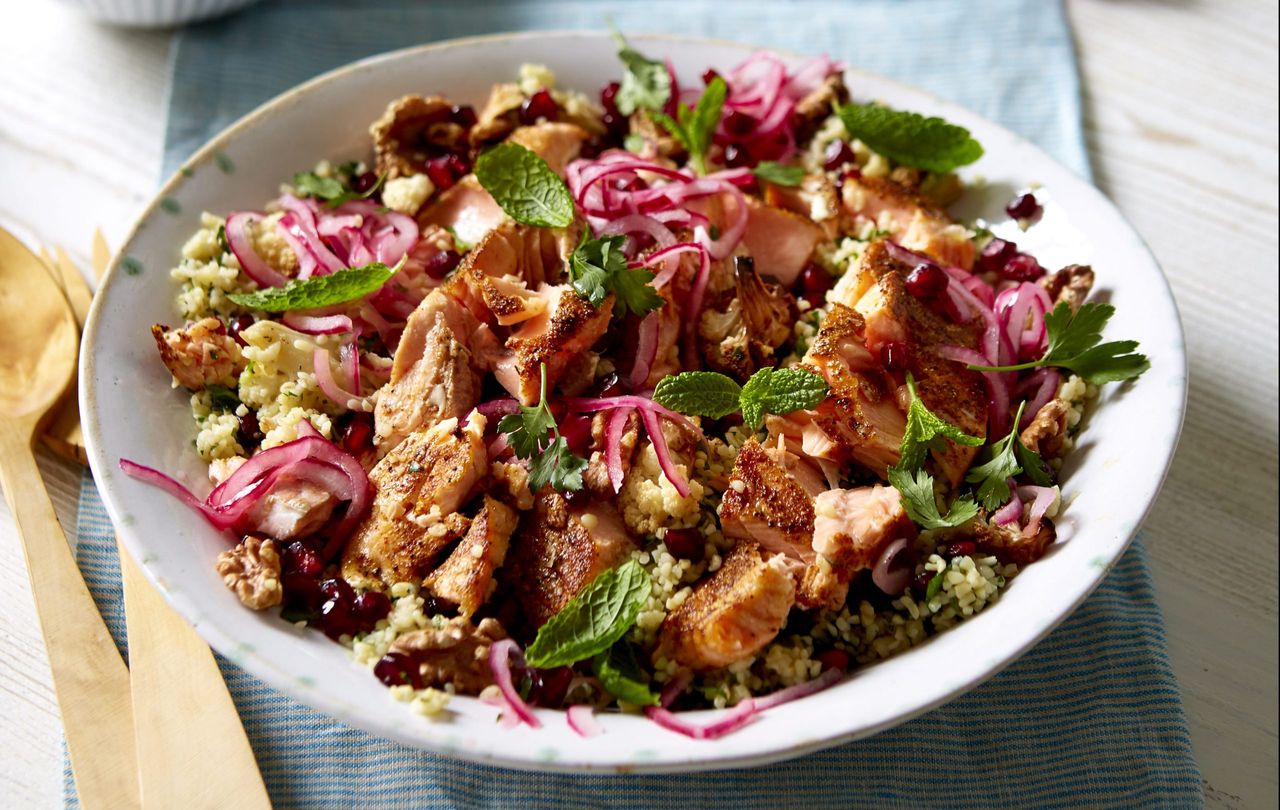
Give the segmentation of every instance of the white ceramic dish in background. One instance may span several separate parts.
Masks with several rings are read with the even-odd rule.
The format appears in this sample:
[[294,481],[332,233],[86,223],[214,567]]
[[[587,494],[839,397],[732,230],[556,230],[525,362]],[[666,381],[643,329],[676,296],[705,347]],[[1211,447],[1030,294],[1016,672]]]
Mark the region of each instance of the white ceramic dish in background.
[[252,4],[259,0],[59,0],[64,4],[79,9],[92,18],[110,24],[130,27],[153,28],[181,25],[213,18]]
[[[858,671],[846,682],[817,695],[774,709],[739,731],[716,741],[691,741],[635,716],[604,716],[605,734],[587,741],[572,733],[559,712],[539,710],[544,728],[503,730],[494,723],[494,710],[466,697],[453,700],[451,720],[427,722],[391,699],[382,685],[318,632],[296,630],[273,614],[245,610],[214,574],[213,559],[228,541],[171,497],[118,472],[121,456],[177,474],[199,487],[205,471],[191,448],[192,428],[186,393],[173,389],[148,333],[150,323],[175,321],[174,287],[167,273],[202,212],[256,208],[276,194],[279,181],[323,158],[349,159],[367,154],[367,127],[393,98],[412,92],[443,92],[458,101],[481,103],[492,83],[510,79],[523,61],[552,66],[562,85],[592,91],[619,72],[612,40],[605,34],[551,33],[482,37],[411,49],[365,60],[311,81],[255,110],[205,146],[166,184],[118,255],[94,305],[84,336],[80,394],[92,467],[115,526],[152,581],[217,650],[280,690],[354,725],[403,743],[467,759],[524,768],[571,771],[675,771],[764,763],[865,736],[910,719],[974,687],[1017,658],[1061,621],[1093,590],[1127,546],[1159,490],[1179,433],[1185,396],[1185,363],[1181,327],[1167,283],[1142,241],[1103,195],[1021,138],[961,108],[885,79],[849,71],[854,97],[883,99],[895,106],[943,116],[971,128],[987,155],[965,173],[987,179],[967,202],[965,214],[1004,220],[1001,209],[1017,189],[1039,182],[1047,214],[1027,233],[1009,234],[1053,268],[1072,262],[1092,263],[1098,272],[1099,292],[1118,306],[1108,336],[1138,339],[1152,360],[1152,369],[1133,386],[1108,386],[1066,468],[1063,495],[1068,507],[1058,524],[1061,541],[1017,578],[993,608],[897,658]],[[699,75],[708,65],[724,71],[751,52],[747,46],[697,39],[637,35],[633,38],[646,53],[670,57],[681,75]]]

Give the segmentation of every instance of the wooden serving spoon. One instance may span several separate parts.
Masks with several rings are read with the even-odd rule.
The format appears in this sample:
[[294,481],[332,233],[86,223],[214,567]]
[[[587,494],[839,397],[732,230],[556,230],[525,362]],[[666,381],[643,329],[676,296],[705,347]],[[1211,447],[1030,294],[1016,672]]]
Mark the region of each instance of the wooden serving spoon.
[[0,229],[0,480],[22,542],[34,599],[50,663],[80,803],[87,808],[137,808],[140,804],[129,673],[79,572],[38,470],[32,447],[39,425],[67,387],[76,367],[78,332],[72,310],[36,257],[10,234]]

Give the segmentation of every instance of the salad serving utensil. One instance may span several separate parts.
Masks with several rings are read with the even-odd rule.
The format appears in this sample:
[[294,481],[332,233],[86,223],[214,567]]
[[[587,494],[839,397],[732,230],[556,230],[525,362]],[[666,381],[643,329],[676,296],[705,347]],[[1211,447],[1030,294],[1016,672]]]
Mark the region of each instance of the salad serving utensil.
[[38,616],[46,646],[80,803],[87,808],[128,808],[140,806],[129,673],[77,567],[35,462],[32,444],[39,429],[74,377],[78,345],[78,332],[73,311],[54,280],[18,240],[0,228],[0,480],[21,539]]

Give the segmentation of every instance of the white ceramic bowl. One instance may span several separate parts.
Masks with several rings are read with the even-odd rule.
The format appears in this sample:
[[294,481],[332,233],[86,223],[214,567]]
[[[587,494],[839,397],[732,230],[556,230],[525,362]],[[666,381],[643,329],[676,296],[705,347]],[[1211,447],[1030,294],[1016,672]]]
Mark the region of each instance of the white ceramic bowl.
[[[1103,195],[1018,136],[953,105],[899,84],[852,70],[848,78],[855,97],[943,116],[968,127],[986,148],[986,156],[966,173],[986,177],[986,186],[972,193],[964,213],[1002,220],[1001,209],[1015,191],[1038,182],[1046,216],[1018,240],[1053,268],[1072,262],[1092,263],[1098,272],[1099,292],[1118,306],[1108,336],[1137,339],[1152,359],[1152,369],[1132,386],[1108,386],[1064,472],[1065,513],[1058,522],[1060,543],[1016,578],[998,603],[973,619],[898,657],[863,670],[829,691],[774,709],[740,731],[716,741],[691,741],[635,716],[604,716],[605,735],[586,741],[570,731],[560,713],[541,710],[543,729],[499,729],[492,709],[468,698],[454,699],[452,720],[429,723],[389,698],[384,687],[318,632],[299,631],[273,614],[245,610],[215,576],[212,561],[228,542],[174,499],[117,471],[121,456],[176,473],[199,485],[205,471],[191,448],[193,429],[185,392],[172,389],[147,330],[151,323],[174,321],[174,287],[167,274],[202,212],[257,207],[275,194],[280,180],[325,158],[360,158],[368,147],[366,129],[389,101],[405,93],[440,91],[459,101],[482,102],[491,84],[511,77],[522,62],[548,63],[565,86],[593,90],[618,72],[613,42],[604,34],[552,33],[476,38],[417,48],[365,60],[311,81],[255,110],[198,151],[145,211],[112,267],[86,326],[81,373],[81,404],[94,474],[115,525],[150,579],[216,649],[273,686],[350,724],[411,745],[467,759],[518,767],[570,771],[677,771],[767,762],[868,735],[910,719],[974,687],[1004,667],[1048,633],[1094,589],[1127,546],[1159,490],[1179,432],[1186,388],[1183,339],[1175,306],[1162,273],[1138,236]],[[645,53],[670,57],[684,76],[733,66],[752,50],[745,46],[697,39],[634,36]]]
[[64,4],[79,9],[92,18],[109,24],[129,27],[154,28],[173,26],[214,18],[254,3],[259,0],[59,0]]

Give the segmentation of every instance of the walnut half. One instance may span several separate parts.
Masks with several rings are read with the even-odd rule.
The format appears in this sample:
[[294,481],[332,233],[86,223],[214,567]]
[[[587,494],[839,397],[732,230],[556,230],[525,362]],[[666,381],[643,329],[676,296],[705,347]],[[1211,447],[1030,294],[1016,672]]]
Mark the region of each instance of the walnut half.
[[233,591],[243,604],[255,610],[262,610],[282,603],[283,591],[280,578],[281,564],[276,542],[271,539],[247,535],[239,545],[220,554],[216,564],[216,570],[229,589]]
[[426,686],[441,688],[450,683],[459,694],[477,694],[493,681],[488,659],[489,645],[507,636],[497,619],[485,618],[473,627],[468,619],[456,618],[443,625],[412,631],[397,638],[390,648],[392,652],[408,655],[419,663],[422,680]]

